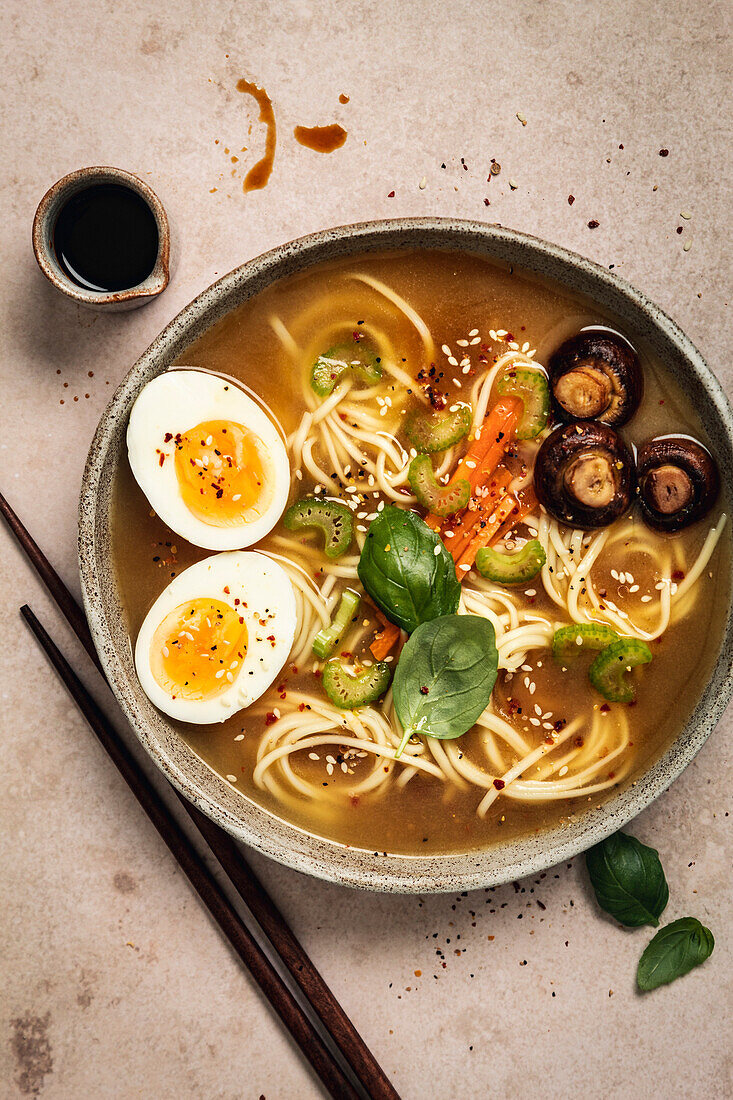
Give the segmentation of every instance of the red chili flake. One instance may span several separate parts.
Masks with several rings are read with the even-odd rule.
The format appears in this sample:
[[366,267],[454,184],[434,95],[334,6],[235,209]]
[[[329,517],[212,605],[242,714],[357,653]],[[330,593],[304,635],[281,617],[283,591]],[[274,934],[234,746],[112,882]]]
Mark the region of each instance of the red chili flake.
[[567,723],[567,720],[563,718],[554,721],[553,727],[556,732],[560,732],[564,727]]
[[599,226],[599,222],[595,219],[591,219],[587,224],[589,229],[594,229],[598,227]]
[[421,694],[426,695],[430,694],[429,693],[429,688],[424,685],[419,688]]
[[164,464],[164,463],[166,456],[165,454],[161,452],[159,458],[159,465],[161,468]]
[[485,206],[487,206],[487,208],[490,204],[490,200],[489,199],[485,197],[483,201]]
[[229,586],[225,586],[222,591],[226,594],[230,594],[230,590]]
[[669,150],[665,148],[664,148],[659,151],[659,156],[662,157],[667,157],[669,154]]
[[575,196],[571,194],[568,197],[568,204],[572,206],[575,201]]
[[359,805],[360,799],[358,795],[354,795],[350,796],[350,802],[352,806],[357,806]]
[[672,580],[678,582],[684,580],[685,576],[684,571],[680,570],[676,570],[672,573],[671,578]]
[[497,791],[501,791],[505,786],[505,781],[499,778],[495,778],[493,781],[493,785]]
[[683,228],[682,226],[678,226],[676,229],[676,233],[678,234],[682,234],[683,230]]
[[609,703],[605,703],[600,706],[600,712],[605,714],[609,712],[611,707],[607,704]]
[[395,197],[395,192],[394,190],[390,192],[387,197],[391,198]]
[[660,399],[658,403],[659,403],[660,406],[665,404],[665,400],[664,399]]
[[172,433],[168,432],[164,434],[164,442],[168,443],[169,442],[173,439],[173,437]]
[[623,144],[619,144],[618,148],[620,149],[618,150],[622,150],[624,149],[624,145]]
[[273,724],[277,721],[277,716],[272,712],[267,712],[265,719],[265,725],[269,726]]
[[302,713],[306,708],[306,704],[301,702],[298,706],[298,710]]

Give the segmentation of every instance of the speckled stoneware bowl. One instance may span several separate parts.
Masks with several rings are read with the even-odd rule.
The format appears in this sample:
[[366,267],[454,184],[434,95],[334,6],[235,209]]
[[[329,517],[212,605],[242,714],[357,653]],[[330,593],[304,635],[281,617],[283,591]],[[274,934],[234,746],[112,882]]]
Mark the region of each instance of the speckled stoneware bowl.
[[375,854],[312,836],[258,807],[209,769],[156,711],[139,687],[110,558],[110,510],[114,470],[124,448],[128,413],[142,387],[172,364],[213,322],[278,279],[331,258],[383,249],[431,248],[468,251],[556,281],[592,299],[641,335],[671,368],[703,416],[730,495],[733,465],[733,416],[720,385],[692,343],[660,309],[617,276],[564,249],[513,231],[478,223],[436,219],[404,219],[342,227],[312,235],[280,247],[239,267],[203,292],[175,318],[137,362],[117,390],[97,429],[85,469],[80,506],[80,562],[84,599],[92,633],[110,683],[143,746],[174,785],[212,819],[247,844],[293,868],[340,883],[381,891],[424,892],[479,888],[509,881],[542,870],[591,846],[627,822],[667,788],[695,756],[721,716],[733,688],[733,616],[729,607],[723,646],[711,678],[685,728],[666,752],[631,786],[568,825],[493,848],[464,854],[415,857]]

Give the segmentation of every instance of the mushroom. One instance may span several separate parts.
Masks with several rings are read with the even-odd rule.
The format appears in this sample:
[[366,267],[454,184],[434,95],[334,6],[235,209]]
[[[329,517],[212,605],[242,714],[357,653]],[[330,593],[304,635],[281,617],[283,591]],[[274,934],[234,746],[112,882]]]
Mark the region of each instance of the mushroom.
[[557,414],[561,420],[596,420],[609,425],[620,426],[629,420],[640,404],[643,391],[643,377],[640,363],[635,351],[623,338],[612,332],[596,329],[587,329],[566,341],[552,354],[547,367]]
[[643,516],[648,525],[659,530],[671,532],[680,530],[700,518],[710,510],[718,493],[719,477],[717,466],[711,455],[701,444],[690,438],[669,436],[655,439],[641,447],[637,460],[638,487]]
[[559,426],[545,439],[535,459],[534,484],[537,497],[548,513],[560,522],[583,528],[596,528],[610,524],[630,508],[635,485],[634,464],[632,456],[622,439],[612,428],[595,421],[575,421]]

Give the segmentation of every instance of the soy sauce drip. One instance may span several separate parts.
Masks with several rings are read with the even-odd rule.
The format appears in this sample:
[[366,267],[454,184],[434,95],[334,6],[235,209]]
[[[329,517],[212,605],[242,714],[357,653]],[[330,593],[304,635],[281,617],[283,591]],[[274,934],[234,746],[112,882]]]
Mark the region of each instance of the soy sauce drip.
[[159,246],[159,233],[153,213],[143,198],[130,188],[112,182],[92,185],[72,196],[59,212],[53,233],[53,245],[60,267],[74,283],[84,289],[109,293],[130,289],[145,281],[155,267]]

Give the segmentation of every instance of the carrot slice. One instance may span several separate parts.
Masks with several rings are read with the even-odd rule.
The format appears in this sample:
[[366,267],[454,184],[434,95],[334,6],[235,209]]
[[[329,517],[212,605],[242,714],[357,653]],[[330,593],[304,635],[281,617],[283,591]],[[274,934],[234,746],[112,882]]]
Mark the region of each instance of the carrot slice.
[[496,542],[507,536],[522,520],[536,511],[538,506],[538,502],[533,487],[530,486],[518,495],[516,508],[509,516],[507,520],[503,523],[496,536]]
[[517,424],[522,414],[523,404],[517,397],[507,396],[499,400],[488,413],[476,434],[466,454],[459,464],[451,479],[467,478],[473,488],[491,472],[499,463],[506,447],[511,441]]
[[[453,484],[457,480],[463,478],[467,479],[473,492],[486,481],[498,466],[508,444],[512,441],[517,424],[522,416],[523,404],[520,399],[512,396],[507,396],[500,399],[487,415],[472,440],[468,449],[450,479],[449,484]],[[441,528],[441,519],[431,513],[425,520],[435,532]]]
[[476,532],[471,540],[456,562],[458,579],[462,580],[473,564],[478,550],[488,545],[516,506],[516,498],[511,494],[507,493],[499,502]]
[[455,559],[459,545],[462,550],[475,532],[475,528],[479,520],[493,511],[495,504],[503,495],[512,479],[510,472],[502,465],[490,479],[487,485],[477,487],[476,495],[457,521],[445,523],[442,530],[443,540]]
[[387,622],[383,629],[378,632],[370,646],[370,650],[375,660],[380,661],[385,659],[400,638],[400,628],[395,624]]

